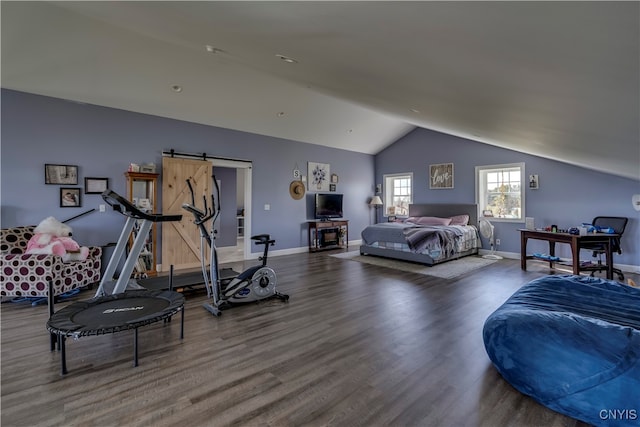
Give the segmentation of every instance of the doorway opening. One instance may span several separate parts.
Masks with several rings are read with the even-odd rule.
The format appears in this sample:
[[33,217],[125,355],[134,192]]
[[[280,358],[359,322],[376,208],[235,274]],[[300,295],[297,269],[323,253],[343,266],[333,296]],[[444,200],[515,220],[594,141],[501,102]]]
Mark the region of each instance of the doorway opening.
[[[218,240],[218,263],[226,263],[247,260],[251,258],[251,240],[246,237],[251,235],[252,166],[252,162],[212,158],[210,160],[214,168],[214,174],[219,181],[221,194],[218,196],[222,199],[235,200],[235,204],[226,207],[222,206],[223,211],[227,211],[227,216],[232,221],[232,225],[226,225],[224,231],[234,239],[227,239],[227,243],[221,245]],[[216,175],[216,168],[235,169],[235,175],[225,174],[228,179],[235,180],[235,185],[229,185]],[[229,194],[230,189],[235,189],[235,194]],[[221,225],[217,223],[216,228],[220,230]]]

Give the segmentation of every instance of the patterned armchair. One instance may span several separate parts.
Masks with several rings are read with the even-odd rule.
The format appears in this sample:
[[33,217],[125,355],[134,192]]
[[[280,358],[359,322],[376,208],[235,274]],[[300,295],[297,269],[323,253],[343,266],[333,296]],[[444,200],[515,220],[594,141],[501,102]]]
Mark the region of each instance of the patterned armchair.
[[48,282],[53,281],[54,296],[62,294],[100,281],[102,247],[89,247],[89,255],[85,261],[63,262],[61,257],[53,255],[33,254],[24,254],[29,240],[32,236],[35,226],[25,226],[0,230],[0,296],[29,297],[48,297]]

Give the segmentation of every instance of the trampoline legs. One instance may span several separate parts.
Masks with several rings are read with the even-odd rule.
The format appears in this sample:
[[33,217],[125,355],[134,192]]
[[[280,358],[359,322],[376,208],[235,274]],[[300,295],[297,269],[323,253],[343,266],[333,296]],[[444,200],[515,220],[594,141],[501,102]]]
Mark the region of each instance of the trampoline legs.
[[181,309],[181,318],[180,335],[180,339],[182,340],[184,336],[184,305]]
[[138,366],[138,328],[135,328],[134,331],[134,362],[133,366],[136,367]]
[[[54,306],[55,302],[55,298],[53,295],[53,281],[48,281],[48,295],[47,299],[48,303],[49,319],[54,315],[55,310]],[[55,348],[57,338],[57,334],[50,333],[50,350],[54,352]]]
[[[56,333],[50,332],[51,344],[51,351],[54,351],[57,342],[58,351],[60,351],[61,363],[61,375],[65,375],[68,373],[66,359],[66,336],[64,332],[51,328],[49,330],[56,330]],[[133,350],[134,354],[133,361],[133,366],[136,367],[139,365],[138,342],[138,327],[133,327],[134,337]],[[184,339],[184,321],[185,317],[184,312],[184,304],[168,315],[168,318],[165,318],[165,321],[179,311],[181,312],[180,333],[180,339]],[[75,335],[70,335],[75,338]]]
[[65,344],[66,338],[64,335],[58,335],[58,347],[61,353],[61,375],[66,375],[68,371],[67,372],[66,357],[66,348]]

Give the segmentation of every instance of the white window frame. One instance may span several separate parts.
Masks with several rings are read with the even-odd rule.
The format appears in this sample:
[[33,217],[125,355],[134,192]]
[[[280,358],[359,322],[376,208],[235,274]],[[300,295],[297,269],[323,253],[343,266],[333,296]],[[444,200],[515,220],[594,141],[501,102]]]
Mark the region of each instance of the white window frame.
[[495,171],[515,169],[519,169],[520,175],[520,217],[518,218],[500,216],[499,214],[491,217],[491,221],[502,222],[521,223],[525,223],[525,191],[526,187],[525,162],[517,163],[479,166],[475,166],[476,182],[476,203],[478,206],[478,217],[480,218],[484,216],[483,212],[487,205],[488,198],[487,193],[487,174]]
[[400,217],[408,217],[408,206],[413,203],[413,191],[414,181],[412,172],[404,172],[406,173],[386,174],[383,175],[383,217],[388,217],[389,215],[388,211],[389,207],[393,206],[393,200],[394,196],[394,181],[397,179],[409,179],[410,181],[408,199],[406,202],[407,206],[406,213],[398,213],[390,214]]

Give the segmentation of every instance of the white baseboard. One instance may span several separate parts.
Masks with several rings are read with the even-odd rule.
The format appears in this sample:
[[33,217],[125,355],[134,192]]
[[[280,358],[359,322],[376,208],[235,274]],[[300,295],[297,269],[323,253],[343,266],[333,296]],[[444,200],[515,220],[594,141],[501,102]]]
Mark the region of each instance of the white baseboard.
[[[515,259],[519,260],[520,259],[520,255],[521,254],[517,253],[498,251],[494,251],[495,254],[507,259]],[[490,250],[483,249],[479,249],[479,255],[484,255],[492,253]]]
[[[640,265],[631,265],[615,263],[614,266],[625,272],[637,274],[640,274]],[[505,258],[510,259],[520,260],[520,253],[496,251],[495,253]],[[491,250],[480,249],[478,254],[482,255],[491,253]],[[569,262],[572,260],[563,258],[562,257],[561,261],[565,262]]]
[[[291,248],[279,250],[269,250],[269,256],[278,256],[289,255],[308,252],[309,248],[307,246],[303,247]],[[362,240],[355,240],[349,241],[348,246],[349,251],[358,250],[361,244]],[[252,253],[251,259],[256,259],[263,254],[261,253]]]
[[640,266],[634,265],[619,264],[615,264],[615,266],[621,269],[622,271],[636,274],[640,274]]
[[[270,251],[270,256],[278,256],[289,255],[308,252],[309,248],[305,246],[305,247],[292,248],[279,250],[274,250]],[[629,265],[616,263],[614,267],[621,269],[622,271],[636,274],[640,274],[640,265]],[[506,259],[520,260],[520,253],[497,251],[494,253]],[[349,242],[349,251],[358,250],[363,240],[354,240]],[[479,251],[479,255],[491,254],[491,250],[481,249]],[[252,253],[251,259],[257,259],[262,253]],[[568,259],[561,259],[565,262],[571,261]]]
[[[276,256],[290,255],[295,254],[308,252],[309,251],[308,247],[304,247],[290,248],[287,249],[275,250],[270,249],[269,253],[269,257]],[[252,253],[251,259],[256,259],[260,256],[262,256],[262,252],[258,253]]]

